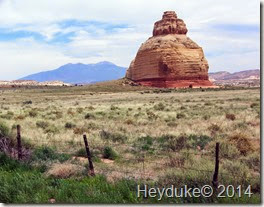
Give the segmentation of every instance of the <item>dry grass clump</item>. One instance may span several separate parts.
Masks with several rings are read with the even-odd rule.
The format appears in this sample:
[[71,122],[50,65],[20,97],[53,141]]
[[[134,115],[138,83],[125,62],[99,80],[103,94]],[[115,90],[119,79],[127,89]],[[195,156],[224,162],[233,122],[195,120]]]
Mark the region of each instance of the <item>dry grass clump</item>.
[[180,167],[184,167],[184,164],[186,160],[184,156],[180,155],[177,155],[173,157],[171,155],[169,158],[169,162],[165,164],[168,166],[171,167],[177,167],[175,168]]
[[253,103],[249,106],[252,108],[259,107],[259,103]]
[[212,124],[208,127],[209,132],[210,131],[211,131],[211,135],[213,136],[218,132],[221,130],[220,126],[214,123]]
[[75,115],[75,113],[72,108],[68,108],[67,113],[68,115],[73,116]]
[[134,125],[135,124],[133,120],[129,119],[128,119],[124,121],[125,124],[130,125]]
[[96,109],[92,106],[86,107],[88,110],[94,110]]
[[82,112],[83,114],[84,109],[82,107],[78,107],[76,110],[77,112],[81,114]]
[[186,147],[187,147],[188,143],[187,145],[187,138],[188,140],[187,136],[183,135],[181,135],[178,137],[171,135],[164,135],[164,136],[160,138],[163,139],[165,143],[164,144],[165,148],[166,148],[175,152],[179,151]]
[[100,137],[104,140],[112,141],[114,142],[125,143],[125,141],[129,138],[123,134],[119,133],[114,133],[109,131],[103,130],[101,130],[100,133]]
[[44,130],[44,133],[48,134],[49,133],[54,134],[59,133],[60,130],[59,129],[57,126],[53,125],[49,122],[45,121],[37,121],[36,123],[36,127],[40,128]]
[[82,135],[82,134],[90,132],[89,131],[89,129],[83,126],[84,127],[76,127],[73,129],[73,133],[78,135]]
[[240,133],[235,134],[230,137],[229,139],[231,142],[231,143],[235,144],[237,148],[240,152],[243,155],[247,155],[248,153],[253,151],[254,149],[253,145],[249,137],[245,134],[240,132]]
[[0,118],[10,120],[13,118],[14,114],[15,113],[11,111],[7,111],[7,113],[5,114],[0,115]]
[[31,109],[33,110],[29,111],[28,115],[31,117],[33,117],[33,118],[37,116],[38,114],[37,109]]
[[56,178],[69,178],[69,177],[81,175],[85,168],[79,165],[77,165],[69,163],[54,163],[51,167],[46,173],[47,176],[50,176]]
[[168,121],[170,122],[167,122],[167,126],[170,127],[174,127],[175,129],[178,125],[178,123],[172,121]]
[[241,161],[246,164],[249,168],[254,170],[258,172],[260,172],[261,167],[260,152],[258,151],[257,151],[253,152],[254,153],[248,155],[247,157],[243,157]]
[[248,167],[244,164],[239,161],[235,160],[229,161],[231,160],[225,160],[222,165],[223,165],[222,168],[226,170],[232,175],[232,174],[234,175],[238,173],[241,174],[239,175],[245,179],[249,176],[250,172]]
[[24,120],[26,117],[23,115],[21,114],[17,116],[16,115],[15,120]]
[[231,114],[227,113],[226,115],[226,119],[234,121],[236,118],[235,114]]
[[220,156],[228,159],[235,159],[239,157],[240,153],[240,151],[236,148],[237,147],[233,145],[235,144],[231,144],[227,142],[222,142],[220,145]]

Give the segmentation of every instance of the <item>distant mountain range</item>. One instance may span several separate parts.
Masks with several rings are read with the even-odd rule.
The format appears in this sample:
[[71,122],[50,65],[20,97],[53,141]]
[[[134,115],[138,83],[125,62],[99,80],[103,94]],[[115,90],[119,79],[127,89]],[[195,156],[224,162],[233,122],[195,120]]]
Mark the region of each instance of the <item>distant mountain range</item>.
[[32,80],[40,82],[49,81],[61,81],[65,83],[78,84],[92,83],[111,80],[119,79],[124,77],[126,72],[126,68],[118,66],[110,62],[103,61],[105,62],[101,62],[94,64],[81,64],[83,63],[72,64],[70,63],[62,66],[54,70],[45,71],[27,76],[18,80]]
[[258,69],[254,69],[252,70],[248,70],[232,73],[230,73],[226,71],[222,71],[213,73],[209,73],[209,78],[212,80],[237,80],[254,79],[260,79],[260,70]]
[[[119,79],[125,77],[126,72],[126,68],[118,66],[110,62],[103,61],[105,62],[101,62],[94,64],[84,64],[80,63],[74,64],[70,63],[62,66],[54,70],[45,71],[27,76],[18,80],[31,80],[40,82],[55,81],[61,81],[65,83],[78,84],[85,84],[106,81]],[[216,72],[212,73],[209,73],[209,77],[211,81],[219,81],[242,80],[247,80],[260,79],[260,71],[258,68],[253,70],[248,70],[232,73],[225,71]]]

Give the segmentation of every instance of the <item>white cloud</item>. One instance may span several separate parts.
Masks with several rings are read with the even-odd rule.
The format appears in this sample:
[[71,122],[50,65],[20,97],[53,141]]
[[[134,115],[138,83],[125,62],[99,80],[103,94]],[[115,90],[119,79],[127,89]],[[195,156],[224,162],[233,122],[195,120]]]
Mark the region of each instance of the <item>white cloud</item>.
[[[212,58],[208,58],[209,64],[212,66],[214,66],[214,69],[208,72],[214,72],[223,70],[228,71],[237,71],[233,69],[239,68],[237,69],[241,70],[256,69],[259,69],[259,62],[255,61],[250,61],[255,59],[259,60],[259,52],[249,52],[242,54],[243,55],[237,53],[233,53],[226,55],[220,55]],[[228,61],[228,65],[225,63]],[[228,60],[232,60],[233,61],[230,61]]]
[[1,5],[1,14],[0,22],[5,24],[28,23],[53,22],[72,18],[82,20],[97,19],[95,20],[104,21],[132,23],[151,23],[161,17],[161,12],[168,10],[175,10],[182,18],[199,22],[209,18],[215,17],[218,21],[225,22],[257,23],[259,18],[259,10],[256,10],[259,5],[259,1],[235,0],[223,0],[219,1],[203,0],[196,1],[196,0],[189,1],[179,0],[153,0],[100,0],[92,2],[88,1],[80,0],[71,1],[73,0],[37,0],[5,0]]
[[[32,39],[18,39],[14,41],[0,41],[0,54],[1,60],[0,79],[15,79],[28,74],[38,72],[47,69],[53,69],[69,62],[78,62],[89,63],[106,60],[124,66],[128,66],[135,55],[141,43],[151,36],[154,22],[161,19],[162,13],[167,10],[175,10],[179,17],[185,21],[189,30],[188,36],[202,46],[206,54],[220,53],[214,56],[208,56],[210,70],[228,70],[233,71],[251,68],[259,68],[259,36],[248,34],[228,34],[213,30],[209,25],[220,24],[248,24],[259,25],[259,1],[237,0],[223,0],[219,1],[203,0],[161,0],[99,0],[95,1],[75,0],[8,0],[0,1],[0,33],[2,27],[11,31],[19,31],[24,30],[39,33],[46,39],[42,42]],[[130,28],[116,28],[111,34],[103,28],[92,25],[83,27],[74,25],[64,28],[60,26],[59,22],[72,19],[82,21],[91,21],[104,22],[110,24],[126,24]],[[65,34],[72,32],[76,33],[69,43],[50,43],[58,32]]]

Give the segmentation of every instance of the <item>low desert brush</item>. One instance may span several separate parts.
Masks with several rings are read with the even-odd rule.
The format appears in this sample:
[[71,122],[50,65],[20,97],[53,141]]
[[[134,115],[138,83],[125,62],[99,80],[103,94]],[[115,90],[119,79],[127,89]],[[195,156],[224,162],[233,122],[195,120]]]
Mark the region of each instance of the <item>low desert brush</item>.
[[242,155],[246,155],[251,152],[254,151],[254,148],[252,143],[249,137],[244,133],[240,133],[242,132],[235,134],[229,137],[230,142],[234,144],[240,152]]
[[69,163],[56,163],[51,166],[51,167],[46,173],[47,176],[57,178],[67,178],[75,176],[81,175],[84,169],[82,166]]

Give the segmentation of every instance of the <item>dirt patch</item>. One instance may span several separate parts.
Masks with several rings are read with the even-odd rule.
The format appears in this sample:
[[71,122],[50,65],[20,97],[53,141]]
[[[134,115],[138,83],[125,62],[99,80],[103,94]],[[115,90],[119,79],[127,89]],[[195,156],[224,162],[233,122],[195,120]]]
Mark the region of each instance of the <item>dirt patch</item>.
[[72,159],[72,160],[76,160],[82,162],[87,162],[88,159],[84,157],[73,156]]
[[109,159],[104,159],[102,158],[101,160],[103,163],[110,164],[114,163],[114,161]]

